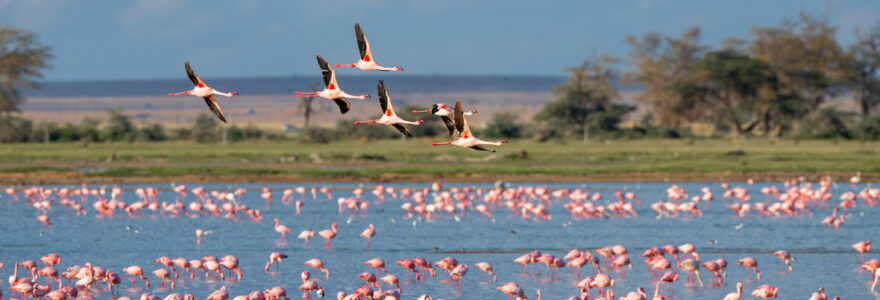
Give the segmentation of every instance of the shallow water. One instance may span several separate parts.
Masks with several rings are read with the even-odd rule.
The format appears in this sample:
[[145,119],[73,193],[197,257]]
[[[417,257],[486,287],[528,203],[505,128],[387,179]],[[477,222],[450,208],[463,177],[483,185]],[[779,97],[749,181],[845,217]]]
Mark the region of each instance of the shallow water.
[[[871,278],[867,271],[859,270],[859,255],[849,247],[855,242],[875,239],[880,233],[879,211],[860,200],[840,229],[824,229],[819,221],[831,213],[829,208],[814,210],[815,215],[783,218],[734,217],[726,205],[719,184],[679,184],[694,196],[702,186],[710,186],[716,198],[701,218],[658,218],[648,204],[665,199],[668,184],[606,183],[600,184],[549,184],[551,188],[568,187],[603,193],[603,202],[613,198],[612,192],[624,189],[632,191],[643,201],[636,218],[572,219],[557,201],[550,209],[552,220],[523,220],[503,208],[494,209],[494,220],[475,212],[457,217],[443,215],[429,221],[406,215],[399,206],[405,201],[391,199],[379,204],[369,191],[372,185],[364,185],[365,195],[372,203],[367,214],[339,213],[335,201],[312,200],[309,194],[299,216],[292,205],[280,204],[281,190],[295,185],[272,184],[275,201],[268,211],[259,192],[261,185],[203,185],[207,190],[249,188],[242,201],[250,207],[261,208],[265,221],[258,223],[213,217],[167,217],[144,210],[143,216],[130,218],[121,211],[115,217],[97,218],[97,213],[87,204],[88,216],[78,216],[68,207],[56,206],[50,214],[54,228],[45,230],[35,217],[40,213],[20,201],[14,203],[6,193],[0,200],[0,226],[5,229],[0,237],[0,262],[6,264],[0,275],[10,276],[15,261],[32,260],[56,251],[62,258],[59,272],[72,265],[82,265],[87,262],[121,273],[123,267],[140,264],[146,273],[162,266],[153,261],[160,256],[198,258],[209,254],[219,257],[229,254],[238,256],[244,275],[242,282],[178,279],[176,292],[193,293],[199,300],[225,284],[231,297],[280,285],[295,299],[302,298],[298,288],[302,271],[310,271],[327,291],[327,297],[334,298],[337,291],[351,292],[363,282],[355,275],[375,269],[363,265],[366,260],[377,257],[385,260],[388,271],[401,278],[402,299],[414,299],[425,292],[436,299],[503,299],[507,296],[495,289],[505,282],[517,282],[532,300],[538,288],[545,299],[563,299],[577,294],[575,273],[560,268],[559,279],[523,274],[522,267],[511,262],[514,258],[535,249],[561,257],[571,248],[590,250],[620,243],[628,248],[634,265],[624,279],[614,271],[615,291],[619,297],[641,286],[653,293],[653,275],[645,269],[640,253],[646,248],[671,244],[694,243],[703,260],[725,258],[729,265],[724,286],[709,286],[710,274],[702,274],[706,287],[685,287],[685,271],[674,285],[675,299],[720,299],[734,290],[736,281],[743,281],[745,295],[763,283],[779,287],[779,299],[805,299],[821,285],[829,295],[849,299],[880,299],[869,291]],[[484,260],[493,264],[499,283],[485,283],[481,270],[471,267],[459,289],[438,270],[438,277],[420,281],[406,280],[404,269],[393,264],[396,260],[422,256],[434,262],[450,255],[468,266]],[[331,222],[339,222],[339,233],[328,250],[317,234],[306,250],[295,236],[303,229],[328,230]],[[749,280],[747,271],[735,261],[746,256],[755,256],[764,277],[759,281]],[[288,255],[277,273],[265,273],[263,267],[271,251],[280,251]],[[321,258],[332,275],[328,281],[302,263],[311,258]],[[795,257],[793,273],[784,272],[782,261],[769,253],[783,248]],[[276,243],[279,236],[273,229],[272,218],[294,229],[288,243]],[[334,198],[350,196],[354,184],[331,184]],[[368,250],[359,234],[369,224],[375,224],[376,234]],[[140,282],[136,289],[124,280],[119,294],[135,297],[144,291]],[[841,193],[852,190],[851,185],[834,185],[832,205],[836,204]],[[151,292],[163,297],[173,290],[159,288],[159,280],[149,274],[153,283]],[[139,200],[132,191],[137,185],[127,185],[122,199],[129,203]],[[760,184],[749,187],[753,202],[763,201]],[[201,245],[196,245],[195,228],[208,230]],[[168,191],[159,194],[159,201],[175,201],[175,193]],[[593,275],[593,267],[582,267],[583,276]],[[401,184],[394,187],[424,187],[428,184]],[[111,297],[106,291],[94,295],[98,300]],[[879,258],[875,250],[865,258]],[[446,188],[466,184],[445,184]],[[191,193],[185,201],[196,199]]]

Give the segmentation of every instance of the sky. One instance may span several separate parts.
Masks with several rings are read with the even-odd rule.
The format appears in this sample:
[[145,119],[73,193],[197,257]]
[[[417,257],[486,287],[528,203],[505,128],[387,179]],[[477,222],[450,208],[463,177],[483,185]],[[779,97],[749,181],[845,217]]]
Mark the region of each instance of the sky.
[[[748,38],[749,29],[756,26],[775,26],[783,20],[796,18],[800,10],[821,17],[829,6],[828,18],[838,29],[837,39],[846,46],[855,42],[854,28],[867,28],[880,22],[880,1],[874,0],[748,0],[726,1],[680,0],[561,1],[505,0],[318,0],[266,1],[252,0],[220,1],[178,0],[0,0],[0,24],[34,31],[41,43],[52,47],[54,57],[44,75],[44,81],[64,81],[170,79],[184,76],[183,62],[188,60],[201,77],[257,77],[320,74],[314,55],[320,54],[331,63],[355,63],[358,54],[353,26],[358,21],[370,41],[376,62],[389,66],[402,65],[407,74],[433,75],[563,75],[565,69],[599,54],[610,54],[625,58],[629,49],[624,37],[655,31],[676,36],[690,26],[700,26],[703,33],[702,42],[717,47],[725,37]],[[344,72],[362,72],[350,69]]]

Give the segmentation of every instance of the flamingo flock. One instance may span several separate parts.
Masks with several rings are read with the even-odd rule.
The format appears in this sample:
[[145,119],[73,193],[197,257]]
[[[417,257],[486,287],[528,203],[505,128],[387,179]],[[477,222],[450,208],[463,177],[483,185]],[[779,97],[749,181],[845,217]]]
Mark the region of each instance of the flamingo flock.
[[[551,282],[571,281],[571,299],[649,299],[648,289],[653,288],[653,299],[680,298],[679,285],[689,289],[727,289],[726,281],[736,282],[736,289],[723,299],[741,299],[747,285],[753,298],[786,298],[790,290],[773,284],[776,279],[800,272],[798,252],[780,250],[754,255],[742,255],[735,261],[742,275],[728,276],[728,261],[694,243],[661,244],[633,251],[623,244],[559,252],[539,249],[500,260],[463,261],[451,254],[433,263],[425,257],[374,257],[363,262],[364,272],[349,276],[358,267],[315,257],[290,264],[285,261],[299,258],[289,252],[308,249],[308,240],[316,235],[325,239],[325,245],[311,253],[338,251],[330,243],[334,238],[367,240],[356,250],[370,251],[373,238],[400,234],[397,229],[370,224],[360,228],[328,220],[322,228],[306,228],[294,219],[323,205],[337,205],[333,212],[349,218],[368,218],[376,207],[399,206],[389,212],[397,219],[430,222],[441,219],[476,218],[491,222],[503,216],[524,222],[548,222],[562,218],[568,223],[590,220],[626,220],[634,218],[701,220],[713,201],[726,202],[715,210],[735,210],[729,220],[806,218],[813,212],[832,210],[834,215],[847,216],[856,207],[872,208],[877,203],[880,192],[869,185],[859,190],[850,190],[835,198],[832,181],[825,179],[816,184],[791,180],[777,186],[754,188],[749,185],[733,186],[726,183],[700,188],[696,196],[689,196],[686,189],[678,185],[669,186],[664,195],[647,195],[635,190],[597,191],[580,188],[537,186],[449,187],[436,183],[422,187],[396,187],[377,185],[372,188],[356,187],[346,196],[329,187],[259,188],[253,193],[244,188],[210,190],[199,186],[174,185],[169,189],[142,186],[125,192],[119,187],[11,187],[5,190],[7,205],[25,205],[40,217],[34,224],[45,224],[49,217],[93,218],[97,220],[153,218],[170,221],[180,218],[237,224],[244,215],[250,227],[264,223],[263,213],[273,213],[273,230],[281,236],[271,244],[279,249],[265,252],[268,261],[241,261],[233,255],[192,258],[165,256],[129,262],[127,267],[106,268],[99,257],[86,261],[61,268],[63,252],[10,263],[9,290],[13,297],[69,299],[91,295],[107,295],[120,300],[119,287],[142,294],[141,299],[154,299],[153,292],[166,293],[165,299],[193,299],[192,292],[178,293],[174,290],[199,282],[222,282],[223,287],[213,291],[207,299],[228,299],[231,293],[242,294],[237,299],[287,299],[288,290],[301,290],[304,297],[324,297],[325,290],[333,289],[338,299],[372,299],[431,298],[419,290],[419,283],[433,281],[448,282],[450,289],[461,290],[465,281],[478,281],[513,299],[541,298],[540,290],[528,291],[516,283],[533,278]],[[861,240],[846,246],[859,256],[855,269],[871,274],[864,278],[874,292],[880,275],[880,260],[871,257],[871,240]],[[299,272],[303,281],[292,286],[283,285],[245,292],[235,285],[248,276],[279,276],[288,272]],[[215,230],[197,229],[193,245],[218,243]],[[297,206],[297,214],[279,216],[271,202],[274,194],[282,194],[281,205]],[[347,290],[328,284],[333,270],[334,280],[352,280],[359,287]],[[263,263],[264,274],[244,274],[242,264]],[[287,245],[287,233],[302,230],[298,237],[306,242],[302,245]],[[499,266],[521,265],[522,272],[498,273]],[[49,233],[69,225],[66,220],[41,228]],[[267,200],[265,209],[250,208],[247,203],[260,198]],[[821,282],[810,299],[828,299]],[[817,230],[842,230],[846,228],[815,223]],[[635,273],[648,274],[649,282],[632,282]],[[485,275],[479,280],[467,275],[473,267]],[[619,284],[626,283],[633,288],[620,290]],[[750,197],[754,191],[762,192],[763,197]],[[313,277],[308,271],[320,272],[323,276]],[[658,214],[644,214],[650,208]]]
[[[358,22],[354,25],[359,55],[358,61],[352,64],[330,64],[320,55],[315,56],[322,73],[324,88],[320,91],[295,91],[294,96],[299,97],[318,97],[334,101],[343,115],[351,110],[351,102],[347,99],[356,99],[363,100],[371,98],[370,94],[350,94],[341,89],[334,66],[338,68],[355,68],[365,71],[380,71],[384,72],[403,71],[402,66],[386,67],[379,65],[376,61],[370,44]],[[459,100],[453,110],[443,103],[437,103],[429,110],[414,110],[413,113],[428,112],[441,117],[449,132],[450,142],[429,143],[433,145],[452,145],[482,151],[496,152],[485,148],[482,145],[491,145],[500,146],[508,142],[504,140],[492,142],[477,139],[471,132],[466,117],[475,114],[476,110],[463,111]],[[383,79],[378,81],[377,90],[382,116],[378,119],[354,122],[357,124],[383,124],[393,127],[409,138],[413,135],[406,125],[416,126],[423,124],[425,120],[407,121],[399,117],[393,108],[389,93],[386,89]],[[218,91],[206,85],[204,81],[194,73],[188,60],[185,64],[185,72],[194,85],[192,90],[168,94],[169,97],[191,95],[203,98],[210,109],[222,122],[226,123],[227,119],[214,95],[219,95],[227,97],[238,95],[236,91],[225,93]]]

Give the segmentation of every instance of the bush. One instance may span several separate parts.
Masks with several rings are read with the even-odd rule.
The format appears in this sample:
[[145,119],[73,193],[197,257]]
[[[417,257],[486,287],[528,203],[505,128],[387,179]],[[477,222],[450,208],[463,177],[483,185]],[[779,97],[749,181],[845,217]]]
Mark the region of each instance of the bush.
[[309,143],[327,143],[338,140],[338,136],[337,131],[330,129],[318,127],[309,127],[309,128],[301,130],[297,138],[298,142]]
[[119,109],[112,109],[107,112],[111,115],[108,124],[103,133],[102,140],[107,141],[134,141],[137,134],[128,116],[123,114]]
[[27,142],[33,126],[31,121],[27,119],[21,118],[6,114],[0,114],[0,142],[8,143],[21,142]]
[[98,128],[101,121],[87,117],[82,119],[76,128],[77,134],[78,139],[82,141],[98,141],[100,137],[100,132]]
[[217,120],[216,122],[215,117],[206,113],[200,113],[197,117],[194,124],[192,128],[191,135],[197,142],[201,143],[205,143],[216,142],[219,138]]
[[520,113],[509,111],[511,112],[502,112],[493,114],[492,119],[483,126],[482,135],[491,138],[518,138],[522,136],[523,132],[523,125],[517,122]]
[[163,126],[157,123],[155,123],[144,127],[139,130],[138,140],[145,141],[164,141],[168,139],[168,137]]
[[880,139],[880,114],[876,114],[867,117],[863,119],[859,125],[862,134],[862,138],[865,139],[875,140]]

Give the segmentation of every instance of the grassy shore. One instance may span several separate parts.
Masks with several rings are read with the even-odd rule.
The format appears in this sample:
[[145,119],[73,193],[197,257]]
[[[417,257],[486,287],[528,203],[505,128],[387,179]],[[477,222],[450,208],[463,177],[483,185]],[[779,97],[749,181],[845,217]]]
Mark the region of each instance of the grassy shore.
[[693,181],[740,180],[751,177],[761,180],[778,180],[795,176],[815,177],[829,175],[844,179],[862,170],[867,180],[880,178],[880,142],[812,140],[808,141],[751,139],[735,143],[729,140],[615,140],[600,142],[537,142],[517,139],[499,149],[495,154],[454,147],[430,147],[427,139],[395,140],[372,142],[346,141],[327,144],[306,144],[262,141],[229,144],[161,143],[118,143],[6,144],[0,145],[0,184],[15,184],[102,182],[262,182],[293,181],[421,181],[438,180],[461,181],[492,181],[500,179],[519,181]]

